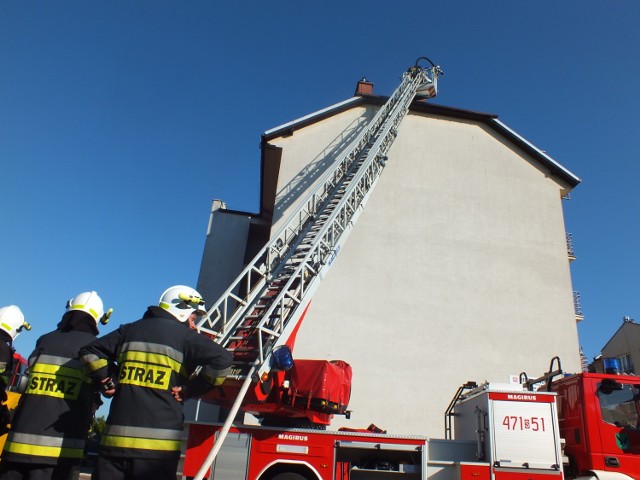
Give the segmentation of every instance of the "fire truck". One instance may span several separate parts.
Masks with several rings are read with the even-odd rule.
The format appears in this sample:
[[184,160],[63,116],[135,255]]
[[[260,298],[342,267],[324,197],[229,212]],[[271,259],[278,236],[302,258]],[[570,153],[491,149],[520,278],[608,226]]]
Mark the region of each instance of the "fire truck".
[[[610,373],[590,373],[564,374],[557,357],[552,360],[549,372],[534,380],[522,372],[518,383],[478,385],[470,381],[458,389],[444,415],[444,439],[388,434],[374,425],[362,430],[342,429],[336,431],[318,430],[318,424],[309,423],[313,428],[299,428],[234,424],[214,463],[202,472],[203,478],[223,478],[227,480],[339,480],[393,477],[409,480],[533,480],[537,479],[640,480],[640,377]],[[183,473],[188,478],[197,476],[223,431],[223,424],[198,422],[190,424]],[[306,398],[305,405],[318,411],[323,409],[318,399],[312,404],[310,393],[303,394],[304,386],[286,382],[278,388],[284,398],[297,394]],[[306,388],[329,398],[331,393],[319,383]],[[327,384],[339,380],[323,374]],[[295,378],[295,372],[288,372],[286,378]]]
[[[5,378],[7,399],[4,405],[11,411],[16,408],[21,395],[19,392],[23,391],[23,385],[26,380],[27,360],[19,354],[14,352],[13,357],[12,368],[10,372],[5,372],[4,376]],[[6,438],[6,434],[0,436],[0,452],[2,451]]]
[[[373,425],[362,431],[351,430],[327,431],[308,429],[234,425],[212,467],[203,473],[206,478],[284,480],[365,480],[369,479],[442,480],[504,480],[563,479],[562,460],[556,408],[556,394],[552,392],[530,392],[517,384],[467,384],[460,388],[445,416],[448,432],[453,438],[435,439],[417,436],[396,436],[381,431]],[[197,423],[190,425],[183,475],[195,478],[221,431],[221,425]]]
[[[255,480],[367,480],[405,475],[407,480],[489,480],[523,480],[565,478],[563,464],[568,464],[567,474],[592,479],[640,479],[638,464],[633,462],[636,437],[628,422],[603,426],[598,422],[607,421],[599,404],[616,411],[613,405],[625,393],[634,393],[639,381],[579,374],[554,381],[559,369],[550,368],[545,377],[546,390],[533,390],[535,383],[522,373],[520,382],[478,385],[470,381],[458,390],[445,414],[445,439],[400,436],[384,433],[374,425],[361,431],[325,431],[334,415],[349,415],[348,405],[351,382],[351,368],[346,362],[293,359],[295,337],[313,296],[348,237],[386,165],[387,155],[410,105],[416,98],[435,98],[441,69],[424,56],[404,73],[400,85],[361,130],[353,137],[277,230],[197,324],[197,330],[233,353],[233,366],[223,385],[202,399],[225,408],[226,418],[223,424],[201,419],[190,423],[182,475],[199,480],[203,478]],[[260,425],[244,425],[240,417],[246,412],[259,419]],[[600,435],[615,435],[618,451],[608,438],[595,444]],[[567,441],[566,458],[561,454],[561,436]],[[624,409],[632,406],[624,400]]]

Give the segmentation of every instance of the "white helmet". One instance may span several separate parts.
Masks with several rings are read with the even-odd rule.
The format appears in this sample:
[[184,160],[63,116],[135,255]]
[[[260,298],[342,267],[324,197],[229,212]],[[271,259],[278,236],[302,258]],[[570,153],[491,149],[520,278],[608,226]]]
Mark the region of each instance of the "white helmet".
[[67,301],[66,312],[79,311],[87,313],[95,320],[96,324],[100,323],[104,324],[108,323],[108,319],[112,312],[112,308],[105,314],[102,300],[94,290],[89,292],[84,292]]
[[169,288],[161,295],[159,302],[159,306],[169,312],[179,321],[185,323],[193,312],[206,313],[204,306],[204,301],[199,293],[194,289],[190,287],[181,285],[177,285]]
[[24,320],[24,315],[20,309],[20,308],[14,305],[11,305],[0,308],[0,330],[4,331],[10,335],[12,339],[16,338],[23,328],[30,330],[31,326]]

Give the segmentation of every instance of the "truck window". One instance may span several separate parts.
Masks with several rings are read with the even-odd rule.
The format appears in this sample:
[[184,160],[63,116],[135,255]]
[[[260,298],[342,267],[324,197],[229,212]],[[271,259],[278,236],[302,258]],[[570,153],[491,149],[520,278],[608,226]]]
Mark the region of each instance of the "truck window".
[[620,427],[624,427],[636,429],[640,427],[639,419],[640,399],[640,390],[633,385],[617,383],[613,389],[610,384],[599,384],[597,392],[600,404],[602,419],[606,422]]

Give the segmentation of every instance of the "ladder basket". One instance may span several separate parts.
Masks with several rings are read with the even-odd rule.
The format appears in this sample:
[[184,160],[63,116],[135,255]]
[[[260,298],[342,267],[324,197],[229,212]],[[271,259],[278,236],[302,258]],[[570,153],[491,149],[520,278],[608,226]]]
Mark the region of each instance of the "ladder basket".
[[329,414],[346,414],[350,397],[352,370],[350,365],[343,361],[307,360],[295,360],[294,366],[288,373],[289,387],[283,397],[283,404],[292,408],[309,410]]

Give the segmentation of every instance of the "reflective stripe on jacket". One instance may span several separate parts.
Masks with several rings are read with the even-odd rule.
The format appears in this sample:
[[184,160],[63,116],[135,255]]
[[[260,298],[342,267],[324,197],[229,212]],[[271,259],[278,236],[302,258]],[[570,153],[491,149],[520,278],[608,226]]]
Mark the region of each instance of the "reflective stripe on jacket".
[[106,425],[102,440],[102,445],[112,447],[129,449],[131,448],[170,452],[181,451],[182,431],[178,430],[155,428],[148,428],[114,425]]
[[[24,434],[11,431],[8,435],[3,454],[3,458],[10,458],[7,453],[32,456],[32,463],[40,463],[41,457],[58,458],[62,457],[64,458],[81,460],[83,457],[85,442],[85,438],[77,439],[66,439],[62,437],[55,437],[40,435]],[[20,460],[16,457],[15,461]]]

